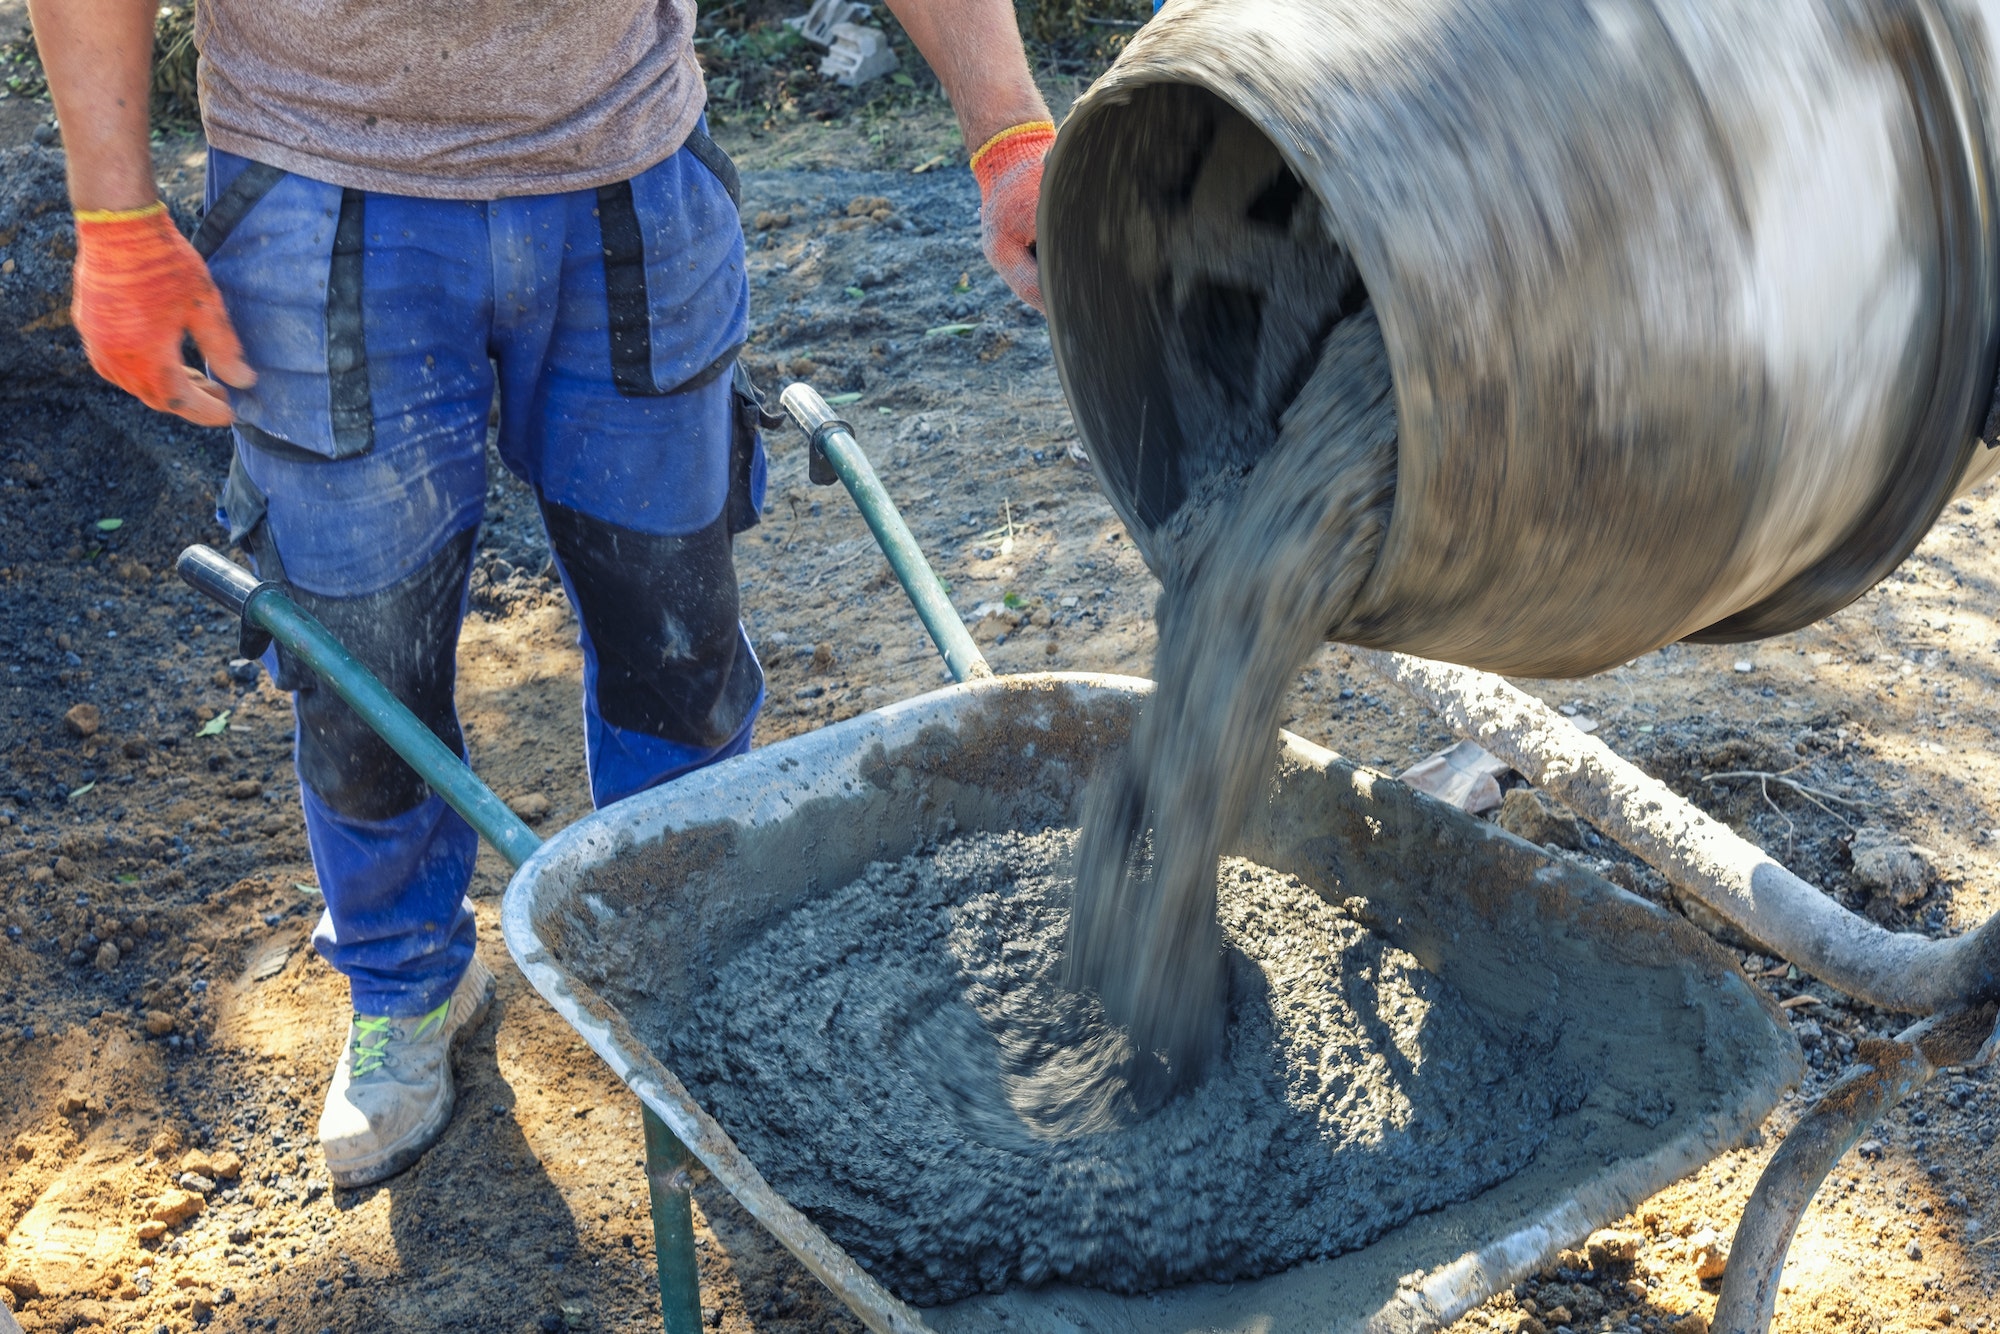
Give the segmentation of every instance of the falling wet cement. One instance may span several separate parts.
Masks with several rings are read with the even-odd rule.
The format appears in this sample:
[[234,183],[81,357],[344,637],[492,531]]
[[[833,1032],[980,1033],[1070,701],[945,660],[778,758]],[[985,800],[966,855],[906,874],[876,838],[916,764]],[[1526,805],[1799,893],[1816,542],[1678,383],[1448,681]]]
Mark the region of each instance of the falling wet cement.
[[1095,1108],[1089,1130],[1047,1114],[1042,1090],[1128,1041],[1092,997],[1067,989],[1061,976],[1076,830],[966,836],[892,864],[876,864],[851,885],[795,911],[719,970],[700,1019],[670,1041],[672,1065],[777,1188],[901,1297],[922,1304],[1057,1279],[1130,1293],[1187,1281],[1245,1279],[1360,1247],[1414,1214],[1464,1199],[1519,1170],[1535,1152],[1563,1098],[1547,1052],[1493,1028],[1440,979],[1327,904],[1296,879],[1231,857],[1222,863],[1215,908],[1225,969],[1225,1024],[1218,1053],[1201,1082],[1144,1112],[1124,1093]]
[[1301,669],[1345,616],[1374,563],[1387,522],[1395,472],[1396,417],[1386,353],[1372,308],[1363,300],[1328,335],[1311,375],[1285,414],[1274,445],[1246,473],[1224,470],[1208,478],[1170,524],[1158,624],[1154,694],[1144,705],[1129,744],[1092,783],[1085,809],[1065,970],[1068,985],[1097,996],[1114,1022],[1131,1035],[1131,1060],[1080,1067],[1068,1087],[1053,1083],[1044,1090],[1052,1113],[1086,1114],[1119,1087],[1149,1106],[1199,1079],[1217,1051],[1225,1015],[1215,881],[1218,858],[1234,842],[1269,775],[1284,698]]

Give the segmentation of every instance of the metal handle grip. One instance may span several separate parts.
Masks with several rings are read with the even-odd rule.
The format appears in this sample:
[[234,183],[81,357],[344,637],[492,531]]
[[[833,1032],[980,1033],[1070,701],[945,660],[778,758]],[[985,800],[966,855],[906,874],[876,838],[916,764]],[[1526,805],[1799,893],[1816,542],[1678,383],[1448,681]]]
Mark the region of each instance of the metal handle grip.
[[804,383],[793,383],[782,392],[781,403],[812,442],[816,465],[822,456],[839,481],[845,485],[956,681],[989,677],[993,674],[949,599],[943,586],[846,423],[837,417],[819,395]]
[[852,425],[836,415],[818,393],[802,382],[795,382],[784,390],[781,396],[782,406],[809,440],[809,480],[816,486],[830,486],[842,478],[827,452],[827,442],[836,431],[852,436]]
[[250,598],[260,587],[271,586],[229,560],[221,553],[206,545],[196,544],[185,549],[177,559],[176,568],[183,581],[238,616],[242,615]]

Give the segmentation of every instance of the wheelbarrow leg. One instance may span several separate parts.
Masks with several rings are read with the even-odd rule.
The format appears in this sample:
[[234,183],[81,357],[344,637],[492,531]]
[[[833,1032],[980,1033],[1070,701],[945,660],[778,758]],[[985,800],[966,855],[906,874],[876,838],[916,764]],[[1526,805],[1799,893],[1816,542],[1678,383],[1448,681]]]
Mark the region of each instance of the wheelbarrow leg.
[[642,1105],[645,1157],[663,1321],[667,1334],[696,1334],[702,1328],[698,1266],[696,1256],[691,1197],[693,1156],[651,1109]]

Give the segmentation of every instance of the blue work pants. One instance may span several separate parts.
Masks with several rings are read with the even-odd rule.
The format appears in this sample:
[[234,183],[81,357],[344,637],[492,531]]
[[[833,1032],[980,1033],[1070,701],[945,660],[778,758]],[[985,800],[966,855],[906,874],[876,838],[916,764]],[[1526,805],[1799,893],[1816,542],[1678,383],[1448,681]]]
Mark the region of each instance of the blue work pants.
[[[532,488],[582,628],[585,744],[593,799],[600,806],[745,749],[763,692],[761,672],[739,622],[729,541],[761,508],[765,461],[734,365],[747,325],[747,288],[732,169],[700,129],[685,148],[631,181],[592,190],[484,201],[418,199],[343,188],[212,151],[208,210],[197,236],[259,380],[235,394],[237,451],[219,509],[264,576],[281,580],[447,742],[465,753],[451,699],[458,628],[486,496],[488,419],[497,401],[499,458]],[[423,1014],[450,994],[474,951],[473,920],[466,897],[477,841],[471,829],[281,650],[266,659],[279,683],[297,692],[299,771],[310,846],[327,907],[313,940],[352,984],[354,1007],[365,1014]]]

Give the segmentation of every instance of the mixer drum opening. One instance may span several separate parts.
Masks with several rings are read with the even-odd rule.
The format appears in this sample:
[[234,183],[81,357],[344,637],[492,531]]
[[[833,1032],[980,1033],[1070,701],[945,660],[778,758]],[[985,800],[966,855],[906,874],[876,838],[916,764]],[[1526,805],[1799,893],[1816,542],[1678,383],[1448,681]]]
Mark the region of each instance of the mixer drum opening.
[[1252,121],[1205,88],[1158,83],[1133,90],[1122,113],[1074,125],[1066,178],[1090,185],[1044,207],[1064,214],[1043,227],[1045,237],[1061,225],[1068,245],[1061,262],[1071,289],[1062,331],[1075,378],[1092,388],[1071,400],[1098,466],[1133,513],[1135,537],[1156,569],[1161,566],[1157,532],[1205,477],[1224,469],[1246,471],[1273,445],[1283,413],[1309,377],[1330,330],[1369,299],[1323,203]]

